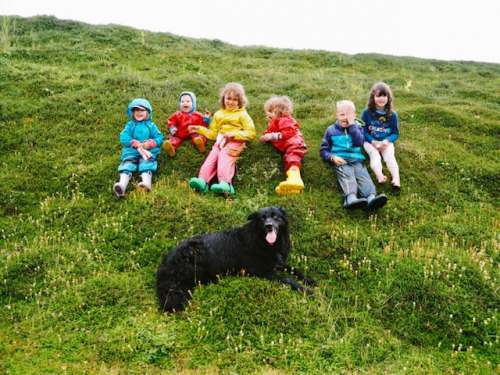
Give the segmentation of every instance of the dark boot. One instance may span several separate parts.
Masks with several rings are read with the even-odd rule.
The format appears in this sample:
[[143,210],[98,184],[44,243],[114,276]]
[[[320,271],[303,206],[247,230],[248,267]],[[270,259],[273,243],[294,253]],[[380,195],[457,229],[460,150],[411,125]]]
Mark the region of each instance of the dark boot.
[[376,196],[372,193],[367,199],[367,207],[366,207],[368,211],[374,211],[378,209],[383,207],[387,202],[387,196],[383,193]]
[[367,205],[367,199],[363,198],[357,198],[355,194],[350,194],[345,197],[343,208],[352,209],[365,208]]

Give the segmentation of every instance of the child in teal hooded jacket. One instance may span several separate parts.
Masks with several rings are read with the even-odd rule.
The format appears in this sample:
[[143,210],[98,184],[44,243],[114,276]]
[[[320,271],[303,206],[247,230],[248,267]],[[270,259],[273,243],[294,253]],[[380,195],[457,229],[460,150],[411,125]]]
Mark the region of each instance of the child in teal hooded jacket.
[[145,191],[151,191],[152,174],[157,171],[157,158],[161,150],[161,146],[163,142],[163,136],[156,125],[152,120],[152,107],[148,100],[140,98],[136,98],[129,103],[127,110],[129,120],[120,134],[120,141],[123,146],[122,152],[120,158],[121,162],[118,168],[120,175],[120,181],[114,184],[113,190],[118,197],[123,197],[133,172],[140,172],[142,181],[138,185]]

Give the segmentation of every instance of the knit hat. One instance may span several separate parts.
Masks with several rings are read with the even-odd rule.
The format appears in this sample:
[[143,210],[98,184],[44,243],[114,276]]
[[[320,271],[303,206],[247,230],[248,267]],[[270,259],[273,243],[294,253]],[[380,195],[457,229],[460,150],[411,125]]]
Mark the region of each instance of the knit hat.
[[182,97],[186,95],[190,96],[190,97],[192,101],[192,108],[190,112],[191,113],[195,111],[196,111],[196,97],[194,93],[189,91],[183,91],[179,96],[179,101],[178,99],[179,107],[181,102]]

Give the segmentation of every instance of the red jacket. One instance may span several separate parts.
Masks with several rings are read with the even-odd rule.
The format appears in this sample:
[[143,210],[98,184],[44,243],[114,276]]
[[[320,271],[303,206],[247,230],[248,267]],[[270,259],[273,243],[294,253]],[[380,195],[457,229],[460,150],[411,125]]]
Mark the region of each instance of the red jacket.
[[171,135],[170,129],[174,127],[178,129],[177,130],[174,135],[174,136],[185,139],[189,137],[190,134],[188,130],[188,126],[193,125],[200,125],[206,127],[208,125],[204,122],[204,118],[202,114],[198,112],[187,113],[185,112],[177,111],[171,116],[169,118],[167,122],[167,130]]
[[301,146],[305,147],[303,136],[299,129],[301,127],[294,118],[288,115],[281,116],[283,117],[273,119],[268,123],[268,127],[264,133],[274,133],[276,132],[281,133],[281,139],[277,141],[272,142],[273,146],[280,151],[283,152],[291,145],[297,146]]

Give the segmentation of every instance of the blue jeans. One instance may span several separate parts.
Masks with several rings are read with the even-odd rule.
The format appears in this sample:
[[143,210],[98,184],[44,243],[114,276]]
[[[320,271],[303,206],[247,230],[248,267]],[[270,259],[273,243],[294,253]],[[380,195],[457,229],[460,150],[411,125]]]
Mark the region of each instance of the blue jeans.
[[140,156],[138,157],[129,157],[122,161],[121,162],[118,168],[119,173],[124,173],[131,174],[138,171],[140,173],[147,172],[149,171],[153,173],[157,171],[157,162],[155,157],[149,158],[151,159],[145,160]]
[[336,172],[337,179],[344,195],[354,194],[357,196],[359,191],[359,196],[365,198],[372,194],[376,194],[376,188],[367,170],[362,161],[351,159],[346,159],[346,164],[339,166],[335,165],[334,168]]

